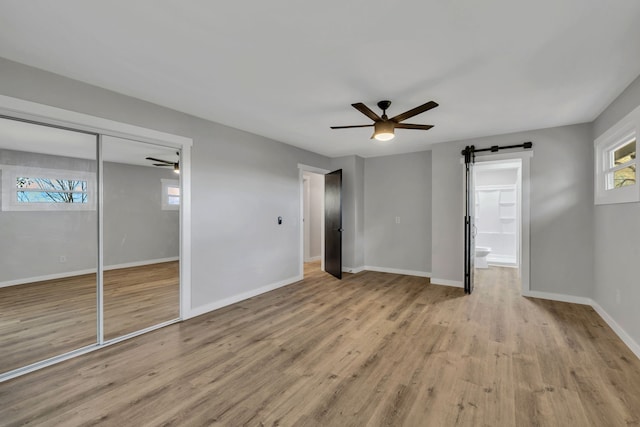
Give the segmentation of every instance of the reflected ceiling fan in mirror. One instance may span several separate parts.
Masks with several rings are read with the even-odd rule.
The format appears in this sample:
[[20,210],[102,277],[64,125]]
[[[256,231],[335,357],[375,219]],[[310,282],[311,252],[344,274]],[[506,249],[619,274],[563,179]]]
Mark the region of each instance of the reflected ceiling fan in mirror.
[[373,124],[363,125],[339,126],[332,126],[331,129],[344,129],[351,128],[374,127],[374,132],[370,139],[376,139],[382,141],[387,141],[393,139],[395,129],[408,129],[427,130],[431,129],[434,125],[429,125],[402,123],[405,120],[439,106],[436,102],[430,101],[424,104],[390,118],[387,117],[386,112],[392,101],[384,100],[377,103],[378,107],[384,112],[381,117],[363,103],[356,103],[351,105],[375,122]]
[[[179,161],[178,162],[174,162],[156,158],[152,157],[146,157],[146,160],[157,162],[158,163],[153,163],[153,166],[162,167],[173,167],[174,172],[177,174],[181,173],[180,172],[180,168]],[[179,156],[179,152],[175,152],[177,153],[175,154]]]

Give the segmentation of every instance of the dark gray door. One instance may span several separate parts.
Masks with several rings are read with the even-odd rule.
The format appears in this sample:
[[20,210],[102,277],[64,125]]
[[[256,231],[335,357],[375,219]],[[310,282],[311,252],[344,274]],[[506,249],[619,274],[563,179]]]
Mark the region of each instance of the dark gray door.
[[325,174],[325,271],[341,280],[342,272],[342,205],[341,201],[342,177],[342,169]]
[[473,291],[474,285],[475,251],[475,237],[476,233],[475,218],[475,198],[474,169],[475,156],[473,150],[473,146],[467,148],[469,151],[465,158],[465,216],[464,220],[465,228],[465,246],[464,287],[465,293],[469,294]]

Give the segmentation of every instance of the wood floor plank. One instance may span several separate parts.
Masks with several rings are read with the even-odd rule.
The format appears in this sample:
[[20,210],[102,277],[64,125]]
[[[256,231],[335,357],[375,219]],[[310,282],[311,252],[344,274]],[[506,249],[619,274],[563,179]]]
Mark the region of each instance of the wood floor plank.
[[[341,282],[321,272],[316,263],[305,266],[306,280],[62,363],[0,384],[0,425],[203,426],[213,425],[326,426],[398,425],[415,426],[595,426],[640,424],[640,362],[590,307],[521,297],[515,269],[495,268],[479,271],[475,293],[465,297],[461,289],[431,285],[428,279],[373,272],[346,275]],[[28,326],[7,337],[7,342],[19,344],[21,333],[31,337]],[[163,287],[161,279],[153,276],[141,289]],[[122,299],[126,293],[120,290],[113,295]]]

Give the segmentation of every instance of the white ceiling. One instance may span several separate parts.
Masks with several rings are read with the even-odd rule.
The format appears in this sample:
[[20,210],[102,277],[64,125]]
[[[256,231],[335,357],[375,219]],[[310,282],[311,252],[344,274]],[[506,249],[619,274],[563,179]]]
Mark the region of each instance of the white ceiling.
[[[83,0],[0,0],[0,56],[330,156],[357,154],[365,157],[427,149],[432,143],[591,121],[640,73],[640,0],[399,0],[329,0],[310,2],[291,0],[219,2],[200,0],[152,0],[87,2]],[[398,130],[395,140],[385,143],[370,140],[371,129],[329,130],[330,125],[368,124],[369,120],[349,105],[361,101],[373,108],[380,99],[391,99],[390,116],[434,99],[441,106],[408,121],[436,125],[431,131]]]

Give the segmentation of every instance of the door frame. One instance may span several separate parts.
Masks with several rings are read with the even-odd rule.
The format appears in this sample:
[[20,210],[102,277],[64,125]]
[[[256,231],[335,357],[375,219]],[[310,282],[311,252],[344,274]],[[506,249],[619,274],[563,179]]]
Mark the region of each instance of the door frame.
[[[530,291],[530,187],[530,160],[533,156],[533,150],[500,154],[476,155],[475,160],[475,164],[503,163],[510,160],[515,161],[520,160],[521,164],[520,171],[520,185],[521,189],[520,200],[520,211],[519,232],[520,236],[519,243],[519,255],[520,259],[519,274],[521,281],[521,294],[526,296]],[[464,158],[462,162],[464,167]]]
[[[180,259],[180,282],[179,303],[180,311],[179,318],[165,322],[109,340],[101,340],[99,336],[96,343],[16,369],[0,375],[0,382],[82,355],[191,317],[191,156],[192,138],[185,137],[125,123],[16,98],[0,95],[0,114],[10,117],[52,126],[98,134],[97,151],[101,151],[102,139],[100,135],[111,136],[173,148],[180,151],[181,176],[180,235],[179,255]],[[102,224],[99,211],[102,205],[102,196],[99,192],[98,217],[98,234],[102,233]],[[97,303],[100,304],[101,295],[100,283],[97,283]],[[101,165],[98,165],[97,179],[101,179]],[[98,265],[97,271],[101,273],[103,265]],[[99,154],[96,161],[101,162]],[[101,264],[101,259],[97,262]]]
[[[304,207],[304,188],[303,173],[307,172],[324,175],[332,171],[325,169],[299,163],[298,165],[299,183],[299,231],[300,235],[299,242],[299,264],[298,276],[302,278],[304,277]],[[324,196],[321,199],[322,208],[321,227],[321,270],[324,271],[324,264],[325,260],[324,255],[324,241],[325,237],[324,226]]]

